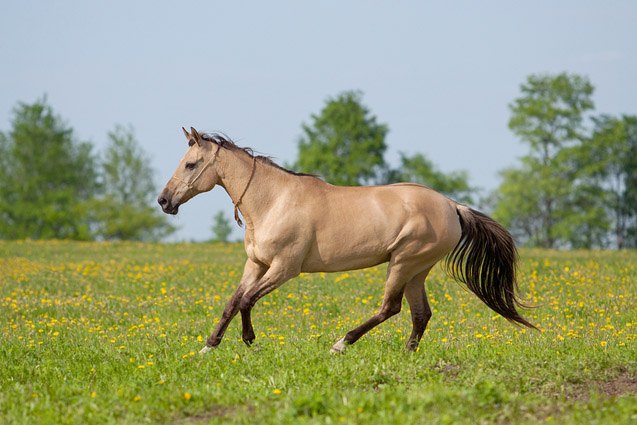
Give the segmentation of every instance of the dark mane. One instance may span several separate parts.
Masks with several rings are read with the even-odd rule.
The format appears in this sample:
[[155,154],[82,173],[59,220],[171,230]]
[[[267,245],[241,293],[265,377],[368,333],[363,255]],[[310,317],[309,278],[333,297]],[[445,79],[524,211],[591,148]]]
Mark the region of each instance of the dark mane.
[[253,149],[248,147],[241,147],[237,145],[228,137],[220,133],[204,133],[200,135],[202,139],[216,144],[226,149],[233,150],[238,150],[243,152],[259,161],[261,163],[272,166],[289,174],[297,176],[306,176],[318,178],[316,175],[312,174],[297,172],[283,167],[274,162],[269,156],[255,155]]

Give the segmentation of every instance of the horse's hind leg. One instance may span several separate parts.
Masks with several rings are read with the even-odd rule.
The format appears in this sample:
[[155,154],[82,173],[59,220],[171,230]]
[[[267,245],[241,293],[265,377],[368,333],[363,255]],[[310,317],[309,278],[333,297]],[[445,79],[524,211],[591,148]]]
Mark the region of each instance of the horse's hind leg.
[[410,269],[405,267],[401,264],[396,264],[391,260],[388,269],[384,297],[379,312],[361,325],[347,333],[344,338],[335,343],[331,349],[332,353],[340,353],[344,351],[346,346],[354,343],[370,330],[394,315],[400,313],[405,286],[410,276]]
[[432,313],[427,299],[424,282],[430,270],[429,268],[417,275],[409,281],[405,287],[404,295],[410,306],[413,326],[411,335],[407,341],[406,348],[409,351],[415,351],[418,346]]

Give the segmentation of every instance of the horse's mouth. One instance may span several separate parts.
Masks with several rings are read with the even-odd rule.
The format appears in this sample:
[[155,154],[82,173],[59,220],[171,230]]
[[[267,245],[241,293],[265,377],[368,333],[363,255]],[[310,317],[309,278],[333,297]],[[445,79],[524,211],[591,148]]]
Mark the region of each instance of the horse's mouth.
[[161,207],[163,212],[167,214],[176,215],[178,212],[179,207],[179,203],[173,204],[167,198],[162,195],[160,195],[159,199],[158,197],[158,202]]
[[169,206],[165,208],[162,208],[163,212],[168,214],[175,215],[178,213],[179,205],[175,205],[173,206]]

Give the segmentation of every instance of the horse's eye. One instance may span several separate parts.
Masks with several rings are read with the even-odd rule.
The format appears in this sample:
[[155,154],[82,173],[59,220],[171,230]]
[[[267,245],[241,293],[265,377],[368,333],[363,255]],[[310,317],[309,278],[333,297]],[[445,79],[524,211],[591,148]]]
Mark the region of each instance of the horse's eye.
[[190,163],[186,163],[185,168],[188,170],[194,170],[196,166],[196,162],[188,162]]

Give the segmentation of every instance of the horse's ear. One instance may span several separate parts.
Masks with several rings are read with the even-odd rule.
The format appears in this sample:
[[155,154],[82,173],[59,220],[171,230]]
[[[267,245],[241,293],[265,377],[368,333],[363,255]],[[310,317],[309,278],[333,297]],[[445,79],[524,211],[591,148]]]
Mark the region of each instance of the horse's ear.
[[188,140],[192,139],[191,138],[191,136],[184,127],[182,127],[183,133],[184,131],[185,136],[187,139]]
[[194,127],[191,127],[191,133],[192,139],[196,142],[198,146],[201,146],[201,137],[197,131]]

